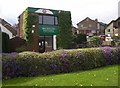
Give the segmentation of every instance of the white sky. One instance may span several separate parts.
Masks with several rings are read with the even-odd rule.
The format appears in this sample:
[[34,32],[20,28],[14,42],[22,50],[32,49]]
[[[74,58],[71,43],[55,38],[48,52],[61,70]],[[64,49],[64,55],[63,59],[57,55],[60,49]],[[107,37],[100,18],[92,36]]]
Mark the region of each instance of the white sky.
[[11,23],[12,24],[18,23],[18,21],[17,17],[28,7],[46,8],[51,9],[60,10],[64,10],[71,11],[72,17],[72,21],[74,26],[79,22],[84,19],[84,18],[89,17],[92,19],[96,19],[96,18],[101,22],[108,23],[112,20],[113,20],[117,19],[118,15],[118,3],[120,0],[0,0],[0,18],[2,18]]

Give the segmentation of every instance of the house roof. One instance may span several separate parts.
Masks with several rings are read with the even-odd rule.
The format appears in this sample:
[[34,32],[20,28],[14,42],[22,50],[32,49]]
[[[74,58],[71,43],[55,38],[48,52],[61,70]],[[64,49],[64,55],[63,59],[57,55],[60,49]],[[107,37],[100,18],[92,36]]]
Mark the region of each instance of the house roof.
[[17,31],[6,21],[5,20],[0,18],[0,23],[11,32],[14,36],[17,35]]
[[86,18],[78,23],[76,24],[78,25],[84,21],[88,19],[94,22],[99,23],[102,25],[106,25],[106,24],[102,22],[98,22],[97,18],[96,20],[93,20],[88,17],[86,17]]
[[71,27],[74,28],[76,30],[77,30],[79,29],[73,26]]
[[110,24],[115,22],[115,20],[112,20],[107,26],[107,28]]
[[108,26],[112,23],[116,22],[120,20],[120,17],[115,20],[113,20],[106,26]]
[[114,21],[119,21],[120,19],[120,17],[119,17]]
[[88,17],[87,17],[78,23],[76,24],[78,25],[84,21],[88,19],[95,22],[95,20],[93,20]]

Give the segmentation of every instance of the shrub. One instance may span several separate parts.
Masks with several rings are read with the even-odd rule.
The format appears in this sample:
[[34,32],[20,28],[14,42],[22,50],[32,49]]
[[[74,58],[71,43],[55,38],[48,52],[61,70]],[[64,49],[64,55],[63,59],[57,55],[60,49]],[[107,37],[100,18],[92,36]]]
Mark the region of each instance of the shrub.
[[9,40],[9,35],[3,32],[2,33],[2,52],[7,53],[9,52],[9,44],[8,46]]
[[3,59],[2,60],[3,64],[2,69],[3,67],[3,79],[7,79],[15,77],[21,77],[26,76],[30,77],[31,76],[44,75],[55,74],[67,72],[71,72],[75,71],[84,70],[95,68],[107,65],[118,64],[118,62],[120,58],[120,49],[118,48],[103,47],[105,48],[100,47],[102,48],[91,48],[81,49],[65,50],[61,50],[45,53],[41,54],[34,52],[24,52],[17,54],[11,56],[11,54],[3,55]]
[[80,33],[81,34],[77,34],[73,41],[77,43],[78,44],[84,44],[82,43],[87,42],[86,34]]
[[16,52],[20,52],[27,51],[27,45],[25,44],[21,46],[16,48],[15,50]]
[[90,40],[88,44],[88,47],[98,47],[102,44],[102,40],[101,37],[97,36],[92,36],[94,37],[90,37],[89,40]]

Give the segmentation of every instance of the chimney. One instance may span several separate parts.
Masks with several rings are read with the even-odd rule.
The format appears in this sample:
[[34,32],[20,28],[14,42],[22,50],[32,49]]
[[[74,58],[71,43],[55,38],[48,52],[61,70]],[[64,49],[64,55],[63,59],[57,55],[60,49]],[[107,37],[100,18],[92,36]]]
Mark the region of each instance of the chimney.
[[95,19],[96,22],[98,22],[98,19]]

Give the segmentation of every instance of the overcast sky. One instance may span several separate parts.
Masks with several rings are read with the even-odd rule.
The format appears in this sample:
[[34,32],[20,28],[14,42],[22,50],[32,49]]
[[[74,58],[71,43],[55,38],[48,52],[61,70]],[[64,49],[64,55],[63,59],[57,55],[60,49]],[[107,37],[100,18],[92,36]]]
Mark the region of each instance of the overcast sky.
[[9,22],[9,23],[13,24],[18,23],[18,21],[17,17],[28,7],[46,8],[51,9],[60,10],[64,10],[71,11],[72,17],[72,21],[74,26],[79,22],[87,17],[89,17],[94,20],[95,19],[97,18],[100,22],[108,23],[112,20],[113,20],[117,19],[118,15],[118,3],[120,0],[0,0],[0,18],[2,18]]

